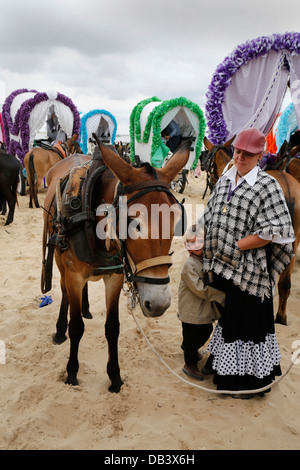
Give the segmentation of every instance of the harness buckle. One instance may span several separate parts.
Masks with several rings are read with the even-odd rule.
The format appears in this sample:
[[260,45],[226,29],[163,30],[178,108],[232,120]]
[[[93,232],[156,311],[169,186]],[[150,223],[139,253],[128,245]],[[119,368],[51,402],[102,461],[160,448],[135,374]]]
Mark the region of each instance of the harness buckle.
[[[127,297],[127,305],[129,310],[133,310],[135,307],[138,301],[138,292],[134,285],[127,280],[127,281],[124,282],[122,287],[124,292]],[[127,284],[128,287],[129,288],[125,289],[124,285]]]

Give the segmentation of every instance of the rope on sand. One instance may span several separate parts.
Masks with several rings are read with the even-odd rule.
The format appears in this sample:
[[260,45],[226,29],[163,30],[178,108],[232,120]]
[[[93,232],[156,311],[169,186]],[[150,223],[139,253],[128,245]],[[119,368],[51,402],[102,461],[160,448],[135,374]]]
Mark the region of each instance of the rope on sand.
[[172,370],[155,349],[150,342],[139,323],[133,311],[133,308],[128,307],[130,312],[133,317],[136,324],[147,343],[165,367],[175,376],[180,380],[185,383],[201,390],[215,394],[227,394],[231,395],[244,394],[254,394],[261,393],[268,390],[276,384],[280,382],[290,371],[293,366],[300,355],[300,351],[296,354],[294,356],[288,367],[284,373],[270,384],[264,387],[258,389],[250,390],[240,390],[236,391],[230,390],[216,390],[207,388],[194,383],[187,380],[182,377]]

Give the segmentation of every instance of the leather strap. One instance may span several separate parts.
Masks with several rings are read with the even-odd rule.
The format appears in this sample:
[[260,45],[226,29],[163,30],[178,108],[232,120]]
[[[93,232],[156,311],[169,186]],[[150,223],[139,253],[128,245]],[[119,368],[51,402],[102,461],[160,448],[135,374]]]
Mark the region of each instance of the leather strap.
[[173,264],[172,259],[170,255],[166,255],[168,256],[160,256],[145,260],[139,263],[135,266],[135,269],[134,274],[138,273],[141,271],[150,267],[166,264],[170,266]]

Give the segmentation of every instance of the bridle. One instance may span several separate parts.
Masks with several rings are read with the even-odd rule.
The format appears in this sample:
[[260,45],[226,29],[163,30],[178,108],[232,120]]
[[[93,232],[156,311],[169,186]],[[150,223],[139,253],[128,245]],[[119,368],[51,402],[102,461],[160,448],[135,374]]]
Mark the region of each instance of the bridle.
[[69,147],[68,140],[67,140],[62,144],[61,145],[65,150],[67,156],[71,155],[75,153],[78,153],[78,149],[77,149],[74,141],[71,141],[71,145]]
[[[132,285],[134,283],[139,282],[151,284],[166,284],[170,282],[169,276],[162,278],[153,278],[137,275],[142,271],[150,267],[165,265],[165,264],[171,266],[172,262],[171,254],[147,259],[137,264],[133,260],[126,247],[126,243],[124,239],[120,238],[115,234],[115,240],[118,247],[123,264],[123,270],[126,282]],[[118,221],[119,211],[118,212],[120,198],[136,191],[139,191],[127,200],[127,206],[144,195],[154,191],[164,192],[171,196],[183,210],[182,203],[179,202],[171,192],[169,188],[169,185],[156,179],[157,180],[152,180],[134,183],[129,185],[118,184],[116,190],[116,195],[112,204],[112,205],[117,211],[117,219]]]
[[217,169],[215,163],[216,154],[220,150],[224,151],[232,159],[232,155],[229,149],[223,145],[215,145],[211,151],[206,151],[202,152],[201,160],[201,170],[206,171],[207,177],[207,183],[206,188],[203,195],[203,200],[207,192],[208,187],[212,192],[213,186],[214,188],[215,183],[218,179]]

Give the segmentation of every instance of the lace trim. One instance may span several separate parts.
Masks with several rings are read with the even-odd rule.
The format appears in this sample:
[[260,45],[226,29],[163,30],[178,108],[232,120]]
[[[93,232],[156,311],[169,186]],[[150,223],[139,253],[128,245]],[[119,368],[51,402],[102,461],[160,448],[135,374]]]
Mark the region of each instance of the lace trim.
[[237,375],[242,376],[247,375],[252,375],[260,379],[270,375],[276,365],[279,365],[281,356],[275,334],[267,334],[264,342],[256,343],[252,341],[245,342],[241,340],[237,340],[231,343],[225,343],[222,334],[222,327],[218,324],[215,329],[214,334],[207,348],[214,357],[213,362],[213,369],[220,375]]

